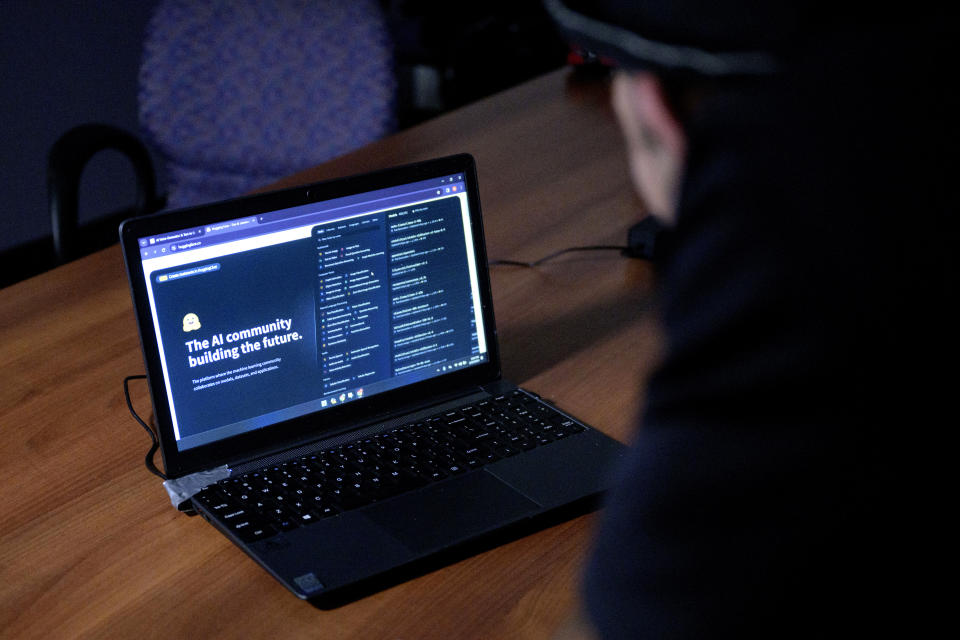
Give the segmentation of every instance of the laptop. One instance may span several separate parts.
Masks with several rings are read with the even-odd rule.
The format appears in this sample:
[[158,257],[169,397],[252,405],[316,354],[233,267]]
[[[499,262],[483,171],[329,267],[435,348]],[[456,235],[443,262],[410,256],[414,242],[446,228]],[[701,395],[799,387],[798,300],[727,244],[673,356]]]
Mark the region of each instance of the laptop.
[[194,487],[190,505],[297,597],[330,607],[594,507],[624,446],[535,395],[502,380],[474,159],[458,155],[361,175],[128,220],[120,228],[165,472],[172,481]]

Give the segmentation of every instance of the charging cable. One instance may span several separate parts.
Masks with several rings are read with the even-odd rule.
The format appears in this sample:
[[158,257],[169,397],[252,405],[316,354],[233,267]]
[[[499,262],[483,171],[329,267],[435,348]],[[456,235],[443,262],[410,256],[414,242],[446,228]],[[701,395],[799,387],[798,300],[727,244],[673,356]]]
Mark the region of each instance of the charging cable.
[[129,381],[137,379],[146,379],[146,375],[134,375],[125,377],[123,383],[125,399],[129,410],[134,419],[146,430],[151,439],[152,445],[145,457],[145,465],[150,472],[166,481],[167,476],[157,468],[153,461],[154,456],[159,447],[159,444],[157,436],[147,423],[137,414],[132,404],[129,392]]

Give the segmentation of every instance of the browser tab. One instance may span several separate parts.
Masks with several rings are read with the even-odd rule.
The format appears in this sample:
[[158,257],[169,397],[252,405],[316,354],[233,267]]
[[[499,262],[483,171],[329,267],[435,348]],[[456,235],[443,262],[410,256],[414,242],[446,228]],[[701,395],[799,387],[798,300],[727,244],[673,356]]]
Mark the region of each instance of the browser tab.
[[238,230],[247,228],[258,223],[258,216],[251,216],[246,218],[242,218],[214,224],[206,225],[202,230],[208,235],[214,235]]

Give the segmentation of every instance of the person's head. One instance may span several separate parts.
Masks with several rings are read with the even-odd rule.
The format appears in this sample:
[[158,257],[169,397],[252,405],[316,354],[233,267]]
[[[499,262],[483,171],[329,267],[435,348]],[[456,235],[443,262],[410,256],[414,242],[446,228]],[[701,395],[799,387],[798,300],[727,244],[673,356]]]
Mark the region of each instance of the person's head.
[[620,0],[545,0],[545,5],[567,39],[612,62],[618,68],[613,85],[613,104],[624,134],[633,181],[649,212],[670,225],[675,218],[688,148],[688,121],[694,116],[703,95],[715,84],[767,76],[776,72],[780,63],[778,57],[794,40],[816,2],[800,0],[790,3],[771,3],[759,0],[653,0],[639,3]]

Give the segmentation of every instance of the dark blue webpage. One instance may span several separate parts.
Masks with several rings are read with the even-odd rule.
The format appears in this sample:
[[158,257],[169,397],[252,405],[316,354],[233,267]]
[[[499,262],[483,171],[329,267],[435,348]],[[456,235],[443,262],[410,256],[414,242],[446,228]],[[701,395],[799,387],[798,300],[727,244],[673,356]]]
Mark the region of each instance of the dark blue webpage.
[[461,197],[444,198],[310,226],[308,236],[151,272],[149,276],[178,444],[184,450],[435,376],[486,360],[483,337],[478,334],[477,287],[466,244]]

